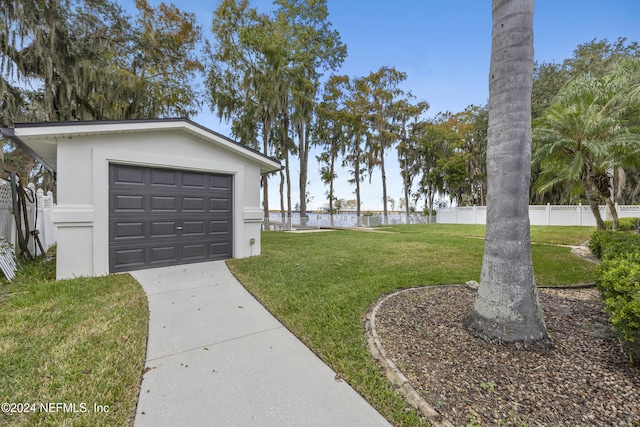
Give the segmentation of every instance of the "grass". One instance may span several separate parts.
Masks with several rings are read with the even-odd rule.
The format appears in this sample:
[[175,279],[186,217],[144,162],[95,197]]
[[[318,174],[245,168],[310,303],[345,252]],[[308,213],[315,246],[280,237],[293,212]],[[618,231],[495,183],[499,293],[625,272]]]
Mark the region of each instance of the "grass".
[[[0,412],[0,425],[15,426],[52,426],[62,425],[85,426],[121,426],[133,424],[142,371],[146,355],[146,343],[148,327],[148,313],[146,296],[138,283],[129,274],[55,281],[55,264],[41,259],[32,263],[25,263],[12,283],[0,285],[0,403],[13,403],[13,413]],[[33,406],[23,407],[24,402]]]
[[[382,227],[377,233],[354,231],[302,234],[267,232],[262,235],[262,256],[228,261],[228,265],[240,280],[272,312],[396,426],[415,426],[423,424],[419,415],[408,407],[388,383],[366,349],[362,328],[362,317],[377,298],[393,290],[414,286],[459,283],[479,279],[485,226],[427,225]],[[0,402],[36,404],[35,412],[0,413],[0,425],[14,426],[31,425],[117,426],[132,425],[146,352],[148,309],[144,292],[134,279],[127,274],[56,281],[53,262],[39,261],[23,265],[14,282],[0,284]],[[594,229],[585,227],[532,227],[532,240],[541,244],[532,246],[538,284],[561,285],[591,281],[594,266],[572,256],[567,248],[550,244],[577,245],[588,239]],[[94,405],[101,405],[103,412],[96,412]]]
[[[396,426],[422,425],[419,415],[410,409],[387,382],[367,350],[362,327],[362,318],[372,303],[382,295],[397,289],[415,286],[462,283],[471,280],[479,280],[483,247],[484,226],[438,225],[380,227],[379,232],[339,231],[320,233],[296,233],[264,232],[262,238],[262,253],[260,257],[229,260],[228,265],[241,282],[277,317]],[[532,227],[532,240],[540,244],[532,247],[537,283],[543,285],[565,285],[592,281],[593,265],[570,254],[570,249],[549,244],[577,245],[588,239],[594,229],[586,227]]]

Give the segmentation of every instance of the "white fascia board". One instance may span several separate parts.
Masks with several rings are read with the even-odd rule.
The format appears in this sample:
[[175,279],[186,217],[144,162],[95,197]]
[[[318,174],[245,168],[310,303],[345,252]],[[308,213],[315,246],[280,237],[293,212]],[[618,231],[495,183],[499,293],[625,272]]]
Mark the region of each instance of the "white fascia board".
[[247,147],[241,145],[206,128],[185,119],[167,119],[165,120],[97,122],[83,122],[64,124],[57,124],[49,126],[40,124],[33,126],[25,125],[14,128],[14,134],[25,143],[48,140],[54,145],[58,144],[56,139],[82,136],[113,134],[118,134],[170,130],[185,131],[251,160],[259,164],[261,174],[278,171],[282,168],[280,162]]

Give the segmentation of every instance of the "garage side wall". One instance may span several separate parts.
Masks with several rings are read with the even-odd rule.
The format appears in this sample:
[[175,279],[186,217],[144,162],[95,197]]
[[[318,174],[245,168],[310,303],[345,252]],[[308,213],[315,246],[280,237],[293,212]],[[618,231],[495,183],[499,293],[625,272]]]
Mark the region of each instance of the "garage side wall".
[[58,229],[57,268],[57,279],[84,276],[106,275],[109,271],[109,163],[198,171],[231,175],[233,180],[233,257],[240,258],[260,254],[260,232],[263,212],[260,207],[260,173],[258,164],[210,141],[181,131],[148,132],[87,136],[59,139],[57,143],[58,173],[58,203],[51,216]]

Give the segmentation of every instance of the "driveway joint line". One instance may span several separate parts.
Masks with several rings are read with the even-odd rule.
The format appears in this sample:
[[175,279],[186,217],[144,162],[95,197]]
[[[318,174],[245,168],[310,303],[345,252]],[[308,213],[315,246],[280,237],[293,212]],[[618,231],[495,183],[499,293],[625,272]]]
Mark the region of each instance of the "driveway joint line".
[[166,358],[202,349],[206,347],[211,347],[226,343],[235,341],[239,340],[253,336],[262,334],[268,332],[274,331],[280,329],[287,329],[281,325],[279,326],[243,335],[212,343],[202,345],[181,351],[160,356],[155,357],[147,360],[147,364],[150,362],[155,361]]

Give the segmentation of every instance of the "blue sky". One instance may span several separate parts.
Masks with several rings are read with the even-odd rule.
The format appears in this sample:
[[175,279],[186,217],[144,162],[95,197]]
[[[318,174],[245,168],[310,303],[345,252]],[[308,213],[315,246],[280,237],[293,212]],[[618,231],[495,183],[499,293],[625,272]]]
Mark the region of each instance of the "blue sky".
[[[431,106],[427,115],[431,116],[444,111],[459,112],[471,104],[484,105],[488,98],[488,78],[491,42],[491,0],[461,0],[457,1],[425,0],[327,0],[330,21],[347,46],[348,56],[338,73],[356,77],[365,76],[383,66],[392,66],[408,75],[403,90],[412,92],[419,100],[426,100]],[[577,46],[595,39],[607,39],[612,42],[621,37],[640,42],[640,0],[536,0],[534,17],[534,45],[536,60],[540,62],[560,62],[570,57]],[[210,24],[213,10],[219,1],[192,0],[188,2],[175,2],[180,9],[195,13],[206,37],[211,39]],[[380,172],[375,170],[370,186],[367,179],[362,189],[363,210],[382,210],[382,193]],[[318,164],[313,153],[309,160],[309,191],[313,198],[309,207],[316,208],[326,202],[325,189],[317,175]],[[389,196],[397,200],[402,197],[402,186],[396,156],[391,152],[387,159],[387,183]],[[205,106],[202,113],[193,118],[198,123],[227,135],[231,134],[228,125],[219,121]],[[339,170],[336,191],[337,198],[354,199],[354,188],[347,182],[348,172]],[[278,178],[271,182],[270,208],[279,207]],[[251,4],[264,11],[272,8],[271,0],[251,0]],[[297,185],[297,167],[291,170],[294,181],[293,203],[299,199]]]

